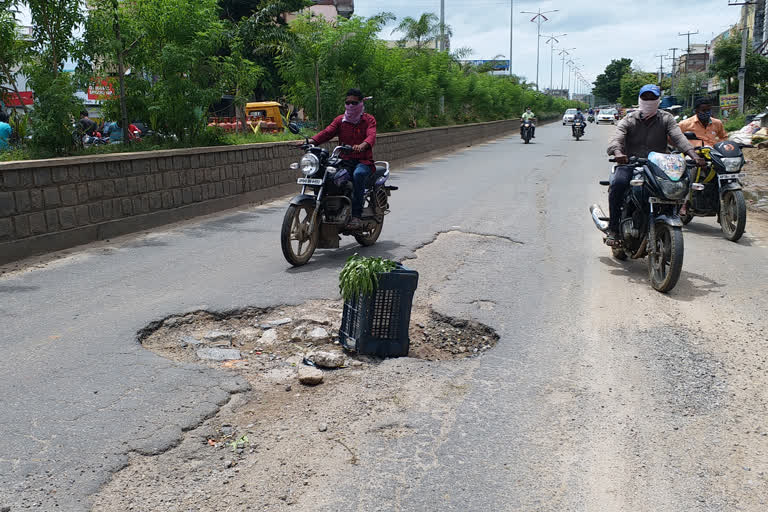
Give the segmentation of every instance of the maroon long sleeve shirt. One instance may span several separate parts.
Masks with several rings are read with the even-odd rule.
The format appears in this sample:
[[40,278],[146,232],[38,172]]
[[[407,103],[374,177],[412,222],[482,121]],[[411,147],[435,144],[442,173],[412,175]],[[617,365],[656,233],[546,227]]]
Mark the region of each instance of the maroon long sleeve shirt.
[[357,160],[361,163],[369,165],[373,165],[373,147],[376,142],[376,122],[375,117],[367,113],[363,113],[360,121],[357,125],[347,122],[343,122],[344,115],[337,116],[330,125],[312,138],[317,145],[325,143],[337,136],[341,145],[347,145],[354,146],[366,142],[369,146],[364,152],[356,152],[342,153],[341,158],[345,160]]

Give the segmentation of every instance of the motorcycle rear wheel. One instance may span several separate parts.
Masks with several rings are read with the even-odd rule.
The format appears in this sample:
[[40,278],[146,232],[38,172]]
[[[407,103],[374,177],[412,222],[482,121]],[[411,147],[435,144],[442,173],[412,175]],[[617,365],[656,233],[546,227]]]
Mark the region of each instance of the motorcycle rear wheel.
[[[290,205],[287,210],[283,222],[281,232],[281,246],[284,257],[292,266],[301,266],[309,262],[318,245],[320,228],[316,224],[311,235],[307,233],[312,217],[314,210],[314,205],[304,205]],[[294,242],[298,245],[294,248]]]
[[736,242],[742,237],[745,229],[747,212],[745,199],[742,190],[726,191],[721,203],[721,212],[720,216],[721,222],[721,229],[726,239]]
[[620,261],[624,261],[627,259],[627,255],[624,249],[620,247],[612,247],[611,249],[612,251],[612,255],[615,259]]
[[660,292],[665,293],[673,289],[677,283],[681,274],[683,262],[684,246],[682,227],[673,227],[663,223],[657,223],[655,229],[656,234],[655,239],[649,242],[653,245],[648,256],[648,269],[652,287]]

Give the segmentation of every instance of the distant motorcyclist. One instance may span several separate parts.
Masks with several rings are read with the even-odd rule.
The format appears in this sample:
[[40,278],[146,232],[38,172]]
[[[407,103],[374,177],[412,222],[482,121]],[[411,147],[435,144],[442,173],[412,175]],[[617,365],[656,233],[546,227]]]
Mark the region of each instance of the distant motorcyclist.
[[647,84],[640,89],[639,98],[639,109],[628,115],[617,124],[615,135],[608,145],[607,153],[613,157],[618,165],[612,178],[609,193],[610,218],[606,241],[607,245],[616,245],[620,239],[619,223],[623,198],[632,176],[634,168],[626,165],[631,157],[647,158],[650,152],[667,153],[667,139],[670,138],[675,146],[696,161],[697,165],[704,165],[705,161],[695,151],[692,145],[685,137],[675,121],[673,115],[659,109],[661,91],[659,87],[653,84]]
[[[532,112],[531,107],[526,107],[526,111],[522,114],[521,118],[523,121],[530,120],[532,125],[531,133],[531,137],[535,139],[535,123],[536,117],[534,113]],[[522,124],[521,126],[521,138],[522,136]]]
[[586,124],[584,116],[581,109],[577,107],[577,111],[574,116],[572,128],[572,132],[575,137],[576,131],[576,126],[581,122],[582,128],[582,133],[585,133],[586,129]]
[[345,114],[338,116],[329,126],[308,141],[313,144],[322,144],[338,136],[340,145],[352,145],[352,152],[342,154],[341,158],[354,168],[353,175],[354,190],[352,204],[352,217],[347,229],[358,229],[362,226],[361,219],[363,210],[365,187],[366,183],[375,169],[373,157],[373,147],[376,143],[377,129],[376,120],[373,115],[364,112],[364,97],[360,89],[349,89],[345,101]]
[[588,115],[593,116],[594,114],[594,110],[591,106],[588,111]]

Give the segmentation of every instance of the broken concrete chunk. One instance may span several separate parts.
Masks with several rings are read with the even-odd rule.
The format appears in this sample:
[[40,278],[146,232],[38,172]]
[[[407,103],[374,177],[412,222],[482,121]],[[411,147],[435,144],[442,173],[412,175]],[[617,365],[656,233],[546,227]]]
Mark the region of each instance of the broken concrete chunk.
[[185,336],[180,340],[180,344],[184,349],[188,346],[196,346],[201,345],[202,341],[192,336]]
[[268,330],[262,335],[258,342],[259,346],[270,346],[275,344],[278,340],[278,335],[277,331],[273,330]]
[[307,328],[302,326],[296,327],[293,331],[291,338],[291,342],[299,343],[307,339],[308,335]]
[[223,346],[227,346],[231,345],[232,337],[232,333],[225,331],[210,331],[204,335],[204,339],[213,344]]
[[323,380],[323,372],[317,368],[306,366],[299,368],[298,377],[300,383],[306,385],[315,385],[320,384]]
[[247,341],[254,341],[259,338],[260,334],[261,334],[261,330],[251,327],[247,327],[240,330],[237,335]]
[[339,368],[345,365],[345,358],[343,354],[330,352],[319,351],[311,354],[306,358],[310,360],[316,365],[325,368]]
[[241,359],[241,354],[239,350],[233,349],[214,348],[204,347],[197,350],[197,356],[201,359],[219,361],[236,360]]
[[330,338],[329,334],[327,330],[321,327],[317,327],[313,329],[308,333],[308,339],[314,343],[322,342],[326,341]]

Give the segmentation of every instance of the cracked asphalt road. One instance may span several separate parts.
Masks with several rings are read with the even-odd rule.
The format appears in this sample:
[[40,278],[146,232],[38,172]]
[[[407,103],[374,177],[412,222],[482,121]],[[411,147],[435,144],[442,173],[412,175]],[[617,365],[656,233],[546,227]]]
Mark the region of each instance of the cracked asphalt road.
[[336,296],[337,270],[353,252],[402,259],[426,254],[437,233],[464,232],[491,236],[486,248],[470,235],[418,264],[446,270],[421,284],[440,313],[474,318],[497,329],[502,340],[490,354],[473,363],[470,376],[446,412],[410,411],[408,436],[373,440],[358,448],[359,465],[328,476],[326,486],[299,499],[296,510],[765,510],[768,497],[767,351],[768,229],[751,218],[742,243],[726,242],[712,221],[697,219],[685,231],[686,255],[682,279],[668,297],[650,290],[644,261],[620,263],[611,259],[586,211],[591,202],[608,202],[598,182],[609,170],[603,150],[613,128],[590,126],[585,140],[576,143],[567,127],[540,126],[535,144],[523,145],[513,136],[403,169],[392,178],[398,186],[380,243],[364,250],[352,243],[334,251],[319,251],[309,266],[290,270],[280,255],[278,235],[285,202],[236,211],[71,252],[65,257],[0,276],[1,351],[0,366],[0,506],[46,510],[87,510],[89,497],[127,462],[129,453],[155,454],[178,443],[181,431],[194,427],[246,385],[236,374],[171,363],[141,349],[134,334],[152,320],[201,308],[222,311],[247,305],[262,306]]

